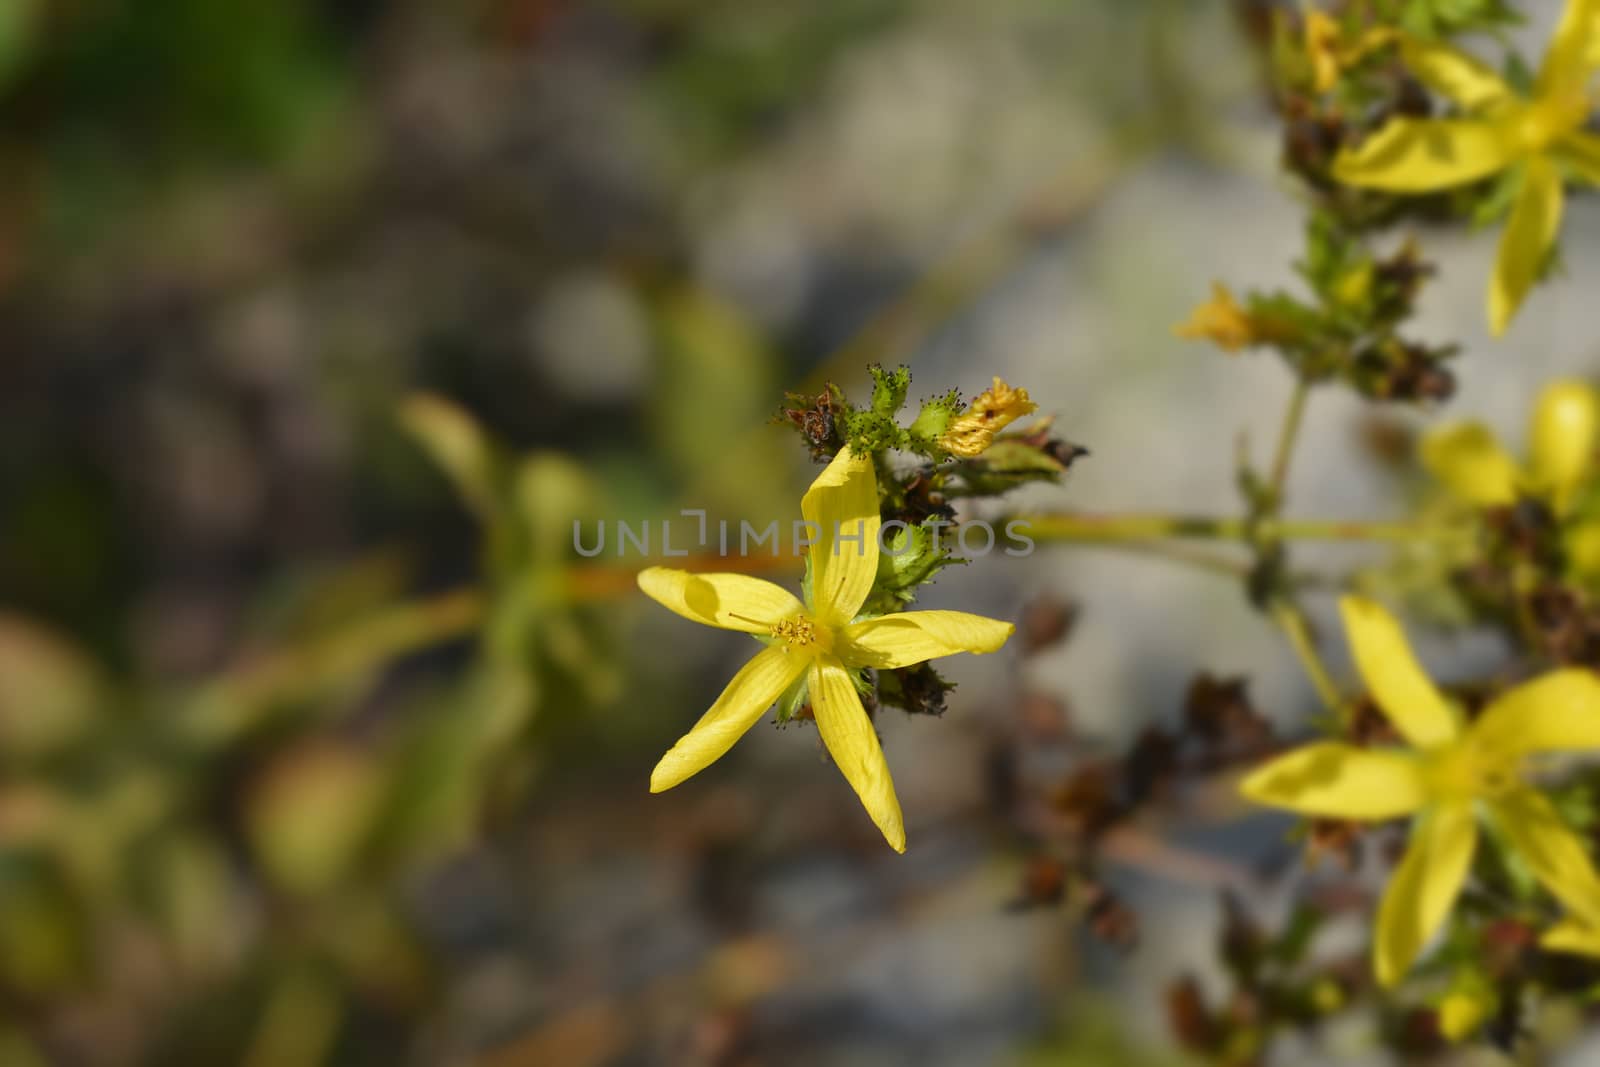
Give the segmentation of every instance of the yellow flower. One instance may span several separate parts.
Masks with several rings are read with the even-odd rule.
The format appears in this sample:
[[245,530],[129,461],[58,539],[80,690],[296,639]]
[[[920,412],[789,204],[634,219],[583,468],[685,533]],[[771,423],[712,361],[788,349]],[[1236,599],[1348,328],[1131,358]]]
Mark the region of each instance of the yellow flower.
[[1488,293],[1488,319],[1493,334],[1502,334],[1537,277],[1559,230],[1563,204],[1563,182],[1567,174],[1592,184],[1600,184],[1600,138],[1583,130],[1592,105],[1587,84],[1600,59],[1600,0],[1570,0],[1541,67],[1532,98],[1521,96],[1479,60],[1441,44],[1404,39],[1401,47],[1411,70],[1426,84],[1461,107],[1465,116],[1440,119],[1393,118],[1356,148],[1343,150],[1333,163],[1333,177],[1348,184],[1406,194],[1427,193],[1470,183],[1514,167],[1521,168],[1521,187],[1506,226]]
[[1011,624],[963,612],[935,610],[856,618],[874,583],[878,567],[880,522],[877,484],[871,455],[858,455],[846,447],[819,476],[802,499],[802,517],[811,524],[814,540],[809,548],[805,603],[776,584],[741,574],[701,574],[653,566],[638,575],[639,588],[668,609],[701,624],[750,633],[766,644],[737,674],[701,719],[659,762],[651,777],[651,792],[663,792],[699,772],[727,752],[785,691],[803,680],[822,741],[888,842],[899,852],[905,849],[904,824],[887,763],[856,689],[853,672],[860,668],[893,669],[960,652],[986,653],[998,650],[1015,630]]
[[1378,604],[1360,597],[1345,597],[1340,606],[1356,666],[1380,708],[1408,744],[1409,748],[1363,748],[1335,741],[1311,743],[1272,760],[1242,781],[1242,794],[1256,802],[1312,816],[1362,820],[1413,819],[1409,847],[1381,902],[1374,939],[1374,967],[1381,985],[1394,985],[1444,922],[1466,880],[1477,841],[1479,817],[1489,817],[1541,883],[1578,919],[1600,926],[1600,881],[1579,838],[1566,826],[1547,797],[1523,780],[1524,765],[1533,754],[1600,748],[1600,679],[1586,670],[1555,670],[1505,692],[1468,726],[1421,669],[1397,621]]
[[1014,389],[997,375],[991,387],[980,395],[965,412],[955,418],[937,440],[940,446],[953,455],[965,458],[977,457],[987,449],[998,432],[1017,419],[1033,412],[1036,408],[1025,389]]
[[1188,321],[1173,327],[1174,335],[1189,339],[1208,339],[1229,352],[1235,352],[1244,347],[1258,343],[1264,339],[1256,321],[1237,303],[1229,288],[1220,282],[1213,282],[1211,300],[1195,307]]
[[1423,466],[1458,498],[1475,505],[1489,507],[1510,505],[1521,494],[1546,499],[1559,517],[1567,511],[1578,489],[1596,473],[1594,458],[1600,442],[1600,393],[1583,381],[1564,380],[1551,383],[1541,391],[1529,421],[1527,464],[1520,464],[1501,446],[1488,426],[1476,421],[1448,423],[1430,430],[1423,438],[1419,450]]

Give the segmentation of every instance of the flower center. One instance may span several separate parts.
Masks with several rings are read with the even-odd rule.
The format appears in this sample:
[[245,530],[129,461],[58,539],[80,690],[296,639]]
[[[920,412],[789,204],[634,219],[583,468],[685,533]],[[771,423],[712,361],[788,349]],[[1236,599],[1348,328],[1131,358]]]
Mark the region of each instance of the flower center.
[[1521,782],[1517,762],[1496,754],[1485,752],[1471,745],[1457,745],[1437,754],[1430,762],[1427,773],[1431,791],[1453,799],[1492,798],[1502,796],[1518,787]]
[[1582,126],[1588,114],[1590,103],[1585,94],[1579,92],[1557,94],[1541,100],[1525,110],[1517,127],[1517,136],[1527,152],[1542,152],[1556,140]]
[[791,649],[805,649],[824,652],[832,649],[832,634],[827,628],[809,617],[801,615],[777,623],[773,629],[773,636],[786,642]]

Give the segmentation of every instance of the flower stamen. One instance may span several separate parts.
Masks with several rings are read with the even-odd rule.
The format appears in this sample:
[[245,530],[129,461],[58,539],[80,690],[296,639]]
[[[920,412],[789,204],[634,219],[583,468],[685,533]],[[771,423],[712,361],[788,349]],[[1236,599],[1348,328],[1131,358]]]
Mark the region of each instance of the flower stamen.
[[793,647],[804,647],[815,643],[817,639],[817,628],[811,620],[803,618],[795,618],[780,622],[773,628],[773,636],[786,641]]

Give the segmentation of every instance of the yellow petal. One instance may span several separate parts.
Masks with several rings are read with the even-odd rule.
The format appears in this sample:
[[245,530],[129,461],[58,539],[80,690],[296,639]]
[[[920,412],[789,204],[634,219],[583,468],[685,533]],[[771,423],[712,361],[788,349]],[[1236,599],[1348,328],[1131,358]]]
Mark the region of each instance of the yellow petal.
[[1573,493],[1592,470],[1597,445],[1600,441],[1600,393],[1585,382],[1568,380],[1554,382],[1541,390],[1530,426],[1531,472],[1538,488],[1553,493],[1553,503],[1558,511],[1564,511]]
[[1379,820],[1409,815],[1418,810],[1427,800],[1421,766],[1415,758],[1403,751],[1366,749],[1331,741],[1308,744],[1278,757],[1246,776],[1238,788],[1250,801],[1307,815],[1364,820]]
[[1533,789],[1523,789],[1494,801],[1492,807],[1497,823],[1512,846],[1548,891],[1580,919],[1592,925],[1600,925],[1600,882],[1583,843],[1566,824],[1546,797]]
[[878,539],[880,520],[876,478],[872,455],[857,455],[847,445],[818,477],[801,500],[804,519],[813,525],[816,539],[809,550],[811,601],[815,614],[826,626],[840,626],[852,620],[870,591],[876,576],[879,553]]
[[1340,599],[1340,609],[1356,667],[1379,706],[1399,732],[1414,746],[1426,749],[1446,744],[1459,736],[1458,719],[1418,663],[1398,621],[1377,602],[1361,597],[1347,596]]
[[1478,833],[1470,806],[1464,804],[1432,808],[1415,822],[1405,858],[1393,876],[1380,906],[1374,940],[1374,963],[1379,983],[1387,987],[1397,983],[1446,919],[1467,877]]
[[1563,206],[1562,180],[1556,165],[1546,156],[1534,156],[1527,161],[1522,185],[1501,238],[1495,268],[1490,283],[1488,301],[1490,330],[1496,336],[1502,335],[1537,278],[1559,230]]
[[1445,189],[1474,181],[1507,167],[1519,154],[1518,140],[1506,126],[1479,120],[1465,119],[1426,120],[1393,119],[1355,148],[1342,151],[1334,161],[1332,175],[1342,183],[1400,193],[1418,193]]
[[1552,671],[1516,687],[1494,700],[1471,728],[1473,743],[1487,753],[1504,753],[1512,757],[1533,753],[1600,749],[1600,678],[1590,671],[1575,667]]
[[678,569],[651,566],[640,572],[637,579],[640,589],[663,606],[682,616],[705,625],[751,633],[770,633],[776,623],[804,611],[798,597],[772,583],[742,574],[698,574]]
[[1515,502],[1519,472],[1516,462],[1499,444],[1491,430],[1479,422],[1456,422],[1436,427],[1425,434],[1419,447],[1422,466],[1457,497],[1478,506],[1503,506]]
[[702,770],[728,751],[733,745],[804,671],[809,657],[791,653],[785,646],[773,646],[762,650],[740,669],[713,705],[658,763],[651,776],[651,792],[661,792],[674,786]]
[[1474,110],[1515,98],[1512,90],[1493,70],[1476,58],[1443,44],[1406,37],[1401,50],[1406,65],[1428,87],[1452,100],[1464,109]]
[[1600,69],[1600,0],[1588,0],[1584,2],[1577,3],[1578,19],[1586,19],[1580,32],[1587,45],[1583,62],[1585,71]]
[[1438,1005],[1438,1022],[1441,1033],[1451,1042],[1461,1042],[1477,1031],[1494,1013],[1499,1005],[1492,991],[1486,988],[1476,988],[1471,990],[1458,990],[1448,993]]
[[1564,546],[1569,570],[1577,576],[1591,580],[1600,576],[1600,522],[1589,520],[1574,525],[1567,530],[1564,539]]
[[839,633],[844,643],[837,649],[841,659],[849,665],[879,668],[900,668],[943,656],[964,652],[982,654],[997,651],[1015,630],[1013,624],[959,611],[931,610],[887,615],[854,623]]
[[1566,135],[1554,146],[1553,153],[1558,160],[1573,171],[1577,178],[1592,185],[1600,185],[1600,136],[1581,132]]
[[1600,957],[1600,927],[1591,926],[1579,920],[1569,918],[1563,920],[1547,931],[1540,940],[1541,946],[1550,951]]
[[1542,97],[1581,89],[1590,71],[1600,64],[1600,3],[1595,0],[1568,0],[1562,18],[1552,38],[1539,72],[1536,84],[1536,95]]
[[889,844],[898,852],[905,852],[905,834],[903,818],[888,767],[872,724],[846,671],[837,661],[820,657],[812,666],[809,681],[812,708],[821,737],[834,761],[857,794],[866,810]]

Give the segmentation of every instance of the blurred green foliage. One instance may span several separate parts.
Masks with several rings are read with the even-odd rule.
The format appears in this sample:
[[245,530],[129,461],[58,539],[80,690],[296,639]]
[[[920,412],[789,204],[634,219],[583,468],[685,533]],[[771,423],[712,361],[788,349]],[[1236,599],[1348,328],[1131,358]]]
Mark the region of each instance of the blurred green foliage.
[[624,0],[623,6],[653,23],[656,32],[673,40],[676,45],[652,77],[652,96],[667,106],[675,128],[702,152],[711,156],[725,154],[759,132],[814,85],[818,77],[841,51],[898,22],[908,8],[907,0],[845,0],[815,7],[802,7],[776,0],[743,3],[725,0],[709,4],[667,0]]

